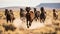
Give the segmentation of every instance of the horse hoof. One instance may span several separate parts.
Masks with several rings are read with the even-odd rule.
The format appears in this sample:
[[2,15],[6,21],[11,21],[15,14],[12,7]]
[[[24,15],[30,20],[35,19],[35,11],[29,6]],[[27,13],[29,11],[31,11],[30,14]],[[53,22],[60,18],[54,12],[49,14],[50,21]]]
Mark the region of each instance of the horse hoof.
[[29,28],[29,26],[26,27]]
[[30,23],[29,26],[31,26]]

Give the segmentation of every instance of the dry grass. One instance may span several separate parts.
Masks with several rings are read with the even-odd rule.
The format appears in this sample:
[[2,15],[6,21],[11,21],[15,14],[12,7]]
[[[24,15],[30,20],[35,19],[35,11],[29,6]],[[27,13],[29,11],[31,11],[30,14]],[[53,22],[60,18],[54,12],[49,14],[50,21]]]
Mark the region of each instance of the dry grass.
[[[52,10],[46,10],[46,13],[47,17],[46,15],[45,25],[47,26],[43,27],[39,28],[39,27],[36,29],[31,30],[27,29],[29,30],[19,29],[18,28],[14,31],[10,31],[10,30],[6,32],[2,26],[3,22],[5,24],[7,24],[5,19],[4,10],[5,9],[1,9],[0,12],[0,30],[2,30],[2,34],[42,34],[43,31],[43,33],[47,32],[47,33],[51,31],[51,32],[55,32],[55,25],[52,25],[52,23],[59,23],[60,24],[60,15],[60,11],[56,10],[58,11],[57,15],[58,13],[58,19],[56,20],[53,19]],[[13,11],[15,18],[21,17],[19,15],[19,10],[15,10],[14,13]],[[60,34],[60,31],[57,31],[57,34]],[[60,27],[60,26],[59,24],[59,26],[56,27]],[[10,24],[10,23],[9,22],[9,24]],[[0,32],[0,34],[1,34],[1,33]]]

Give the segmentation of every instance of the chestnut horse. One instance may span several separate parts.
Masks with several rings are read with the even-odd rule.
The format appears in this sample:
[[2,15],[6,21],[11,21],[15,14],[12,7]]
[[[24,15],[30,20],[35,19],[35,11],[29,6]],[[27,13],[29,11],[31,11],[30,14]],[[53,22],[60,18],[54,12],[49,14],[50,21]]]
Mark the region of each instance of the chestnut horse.
[[35,16],[33,12],[34,11],[30,11],[31,22],[32,20],[33,22],[33,20]]

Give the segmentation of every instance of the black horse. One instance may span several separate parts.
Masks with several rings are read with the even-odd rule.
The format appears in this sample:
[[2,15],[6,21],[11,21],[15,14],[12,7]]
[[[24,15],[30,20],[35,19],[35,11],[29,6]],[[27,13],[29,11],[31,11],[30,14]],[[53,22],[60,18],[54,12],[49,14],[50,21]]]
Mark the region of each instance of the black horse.
[[44,7],[42,7],[40,8],[41,12],[40,17],[40,22],[43,22],[43,24],[46,18],[45,12],[46,13],[44,10]]

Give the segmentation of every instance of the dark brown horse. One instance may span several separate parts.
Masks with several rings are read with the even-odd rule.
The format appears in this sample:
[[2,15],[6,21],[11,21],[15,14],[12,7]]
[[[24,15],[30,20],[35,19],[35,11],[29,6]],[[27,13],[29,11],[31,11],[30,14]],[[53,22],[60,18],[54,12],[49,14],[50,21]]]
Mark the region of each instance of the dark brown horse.
[[36,11],[35,14],[36,21],[39,20],[40,15],[40,11]]
[[[30,12],[26,14],[27,22],[27,26],[29,29],[29,25],[30,27],[35,16],[33,12],[34,11],[30,11]],[[29,20],[29,24],[28,22]]]
[[14,19],[14,15],[11,9],[9,12],[8,9],[5,9],[5,14],[7,22],[8,24],[8,21],[13,22],[13,21],[15,18]]
[[7,22],[7,24],[9,20],[11,23],[10,15],[8,9],[5,9],[5,14]]
[[20,9],[20,19],[23,21],[25,21],[26,13],[26,11],[21,8]]
[[13,21],[15,18],[12,10],[10,10],[10,17],[12,24],[13,22]]
[[26,17],[27,27],[28,29],[30,25],[31,26],[32,21],[31,18],[31,14],[29,13],[31,9],[30,7],[26,7],[26,12],[27,10]]
[[25,11],[21,8],[20,9],[20,18],[24,16],[23,12]]
[[45,12],[46,13],[44,9],[44,7],[41,7],[40,11],[41,10],[40,18],[40,22],[44,22],[46,18]]
[[56,11],[57,10],[53,9],[53,17],[55,20],[58,19],[58,14],[57,16]]

